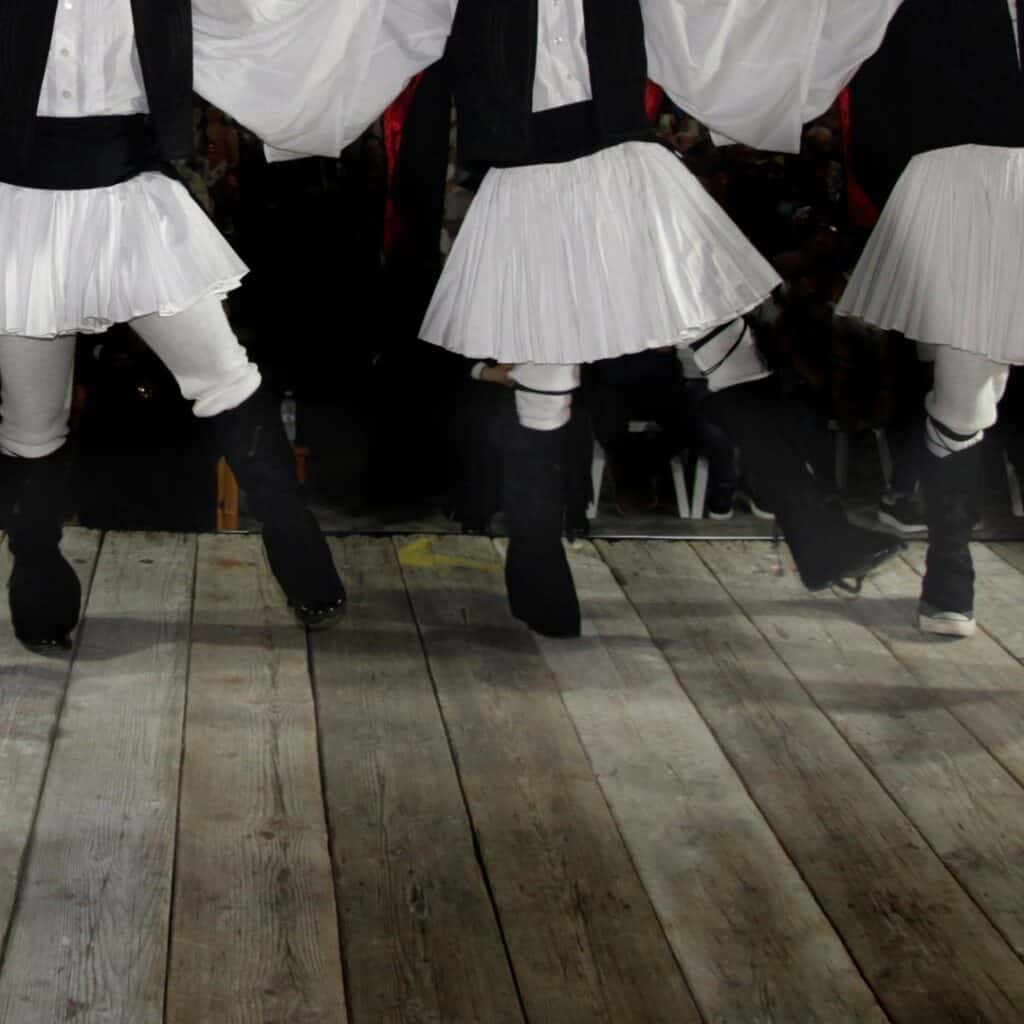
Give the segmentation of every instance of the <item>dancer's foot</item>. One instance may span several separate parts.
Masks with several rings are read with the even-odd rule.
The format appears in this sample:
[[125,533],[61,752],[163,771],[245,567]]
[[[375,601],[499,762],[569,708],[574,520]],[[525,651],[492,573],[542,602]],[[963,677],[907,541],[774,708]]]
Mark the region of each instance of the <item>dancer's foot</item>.
[[802,538],[798,545],[792,537],[788,537],[802,581],[809,591],[817,591],[833,586],[857,593],[864,579],[905,548],[905,543],[889,534],[856,526],[844,520],[834,520],[814,538]]
[[305,505],[296,476],[294,453],[284,433],[276,406],[261,389],[237,407],[213,417],[210,423],[219,451],[223,452],[248,500],[250,511],[262,524],[262,536],[270,566],[298,620],[310,628],[323,629],[337,620],[345,604],[346,594],[320,527]]
[[341,617],[346,607],[346,597],[344,595],[332,602],[288,603],[298,621],[309,629],[316,631],[327,629]]
[[16,559],[8,585],[12,625],[16,637],[23,646],[34,653],[45,654],[60,653],[71,648],[70,636],[77,623],[81,598],[81,587],[76,572],[58,551],[37,560]]
[[922,599],[918,607],[918,624],[923,633],[953,637],[970,637],[976,632],[976,621],[972,610],[947,610],[937,608]]

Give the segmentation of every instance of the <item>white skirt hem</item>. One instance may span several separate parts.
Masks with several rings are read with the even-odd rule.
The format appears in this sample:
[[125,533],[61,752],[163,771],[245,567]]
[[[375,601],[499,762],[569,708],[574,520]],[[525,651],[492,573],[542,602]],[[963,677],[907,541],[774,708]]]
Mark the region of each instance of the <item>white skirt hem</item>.
[[207,295],[224,294],[237,287],[248,269],[182,185],[159,172],[148,172],[126,182],[106,188],[79,190],[26,189],[0,183],[0,234],[6,241],[0,256],[0,331],[12,335],[47,339],[73,333],[100,333],[112,325],[155,313],[168,317],[191,307]]
[[420,330],[420,338],[470,358],[493,358],[504,363],[577,364],[692,341],[761,304],[781,281],[775,272],[679,160],[664,147],[649,143],[627,143],[576,161],[490,171],[485,178],[452,249]]
[[885,330],[898,331],[915,341],[970,351],[1006,365],[1024,363],[1024,215],[1024,149],[968,145],[926,152],[914,158],[903,173],[883,211],[837,307],[836,314],[858,319]]

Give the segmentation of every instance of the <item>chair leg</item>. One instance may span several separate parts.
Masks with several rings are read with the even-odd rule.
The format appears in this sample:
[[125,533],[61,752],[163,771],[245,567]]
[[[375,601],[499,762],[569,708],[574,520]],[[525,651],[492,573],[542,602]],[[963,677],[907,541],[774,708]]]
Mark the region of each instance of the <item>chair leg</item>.
[[850,441],[849,434],[835,426],[833,429],[835,436],[834,442],[835,454],[834,458],[835,466],[834,474],[836,487],[840,493],[845,493],[848,486],[849,473]]
[[673,456],[670,460],[670,468],[675,492],[678,514],[680,519],[691,519],[691,507],[685,478],[683,462],[684,452],[680,455]]
[[708,459],[701,454],[696,461],[694,473],[694,480],[691,501],[691,518],[699,519],[704,518],[705,504],[709,478],[709,466]]
[[1015,517],[1024,517],[1024,500],[1022,496],[1021,483],[1015,468],[1006,451],[1004,449],[1003,458],[1006,471],[1012,512]]
[[891,491],[894,472],[892,456],[885,429],[877,426],[873,431],[875,437],[882,475],[886,492]]
[[593,446],[593,454],[591,468],[591,474],[593,498],[586,510],[586,518],[592,520],[596,518],[599,506],[600,495],[606,464],[606,455],[600,444],[595,440]]

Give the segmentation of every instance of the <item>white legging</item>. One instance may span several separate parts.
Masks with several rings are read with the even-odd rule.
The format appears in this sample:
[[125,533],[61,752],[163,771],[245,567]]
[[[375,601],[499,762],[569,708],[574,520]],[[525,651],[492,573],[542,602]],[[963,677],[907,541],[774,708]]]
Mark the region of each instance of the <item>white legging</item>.
[[[195,416],[210,417],[239,405],[259,388],[260,375],[233,333],[218,296],[210,295],[183,312],[171,316],[145,315],[130,322],[131,326],[173,374],[184,397],[192,401]],[[62,447],[68,431],[75,343],[74,334],[45,340],[0,334],[0,450],[9,455],[30,458],[43,457]]]
[[925,438],[931,451],[941,457],[981,442],[985,431],[997,422],[997,407],[1006,389],[1010,368],[1007,364],[997,363],[982,355],[948,346],[919,346],[919,353],[923,359],[934,362],[934,387],[926,398],[926,410],[931,420],[959,436],[960,440],[951,438],[929,423]]
[[517,417],[523,426],[531,429],[548,431],[557,429],[567,423],[571,415],[572,391],[580,384],[580,367],[576,364],[537,364],[526,363],[516,365],[508,374],[523,389],[517,389],[515,395]]

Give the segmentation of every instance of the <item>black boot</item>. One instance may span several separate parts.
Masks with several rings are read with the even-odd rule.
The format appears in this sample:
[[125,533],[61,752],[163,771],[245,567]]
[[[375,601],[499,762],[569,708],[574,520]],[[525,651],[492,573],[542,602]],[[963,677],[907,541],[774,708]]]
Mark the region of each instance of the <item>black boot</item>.
[[757,502],[773,512],[796,563],[803,584],[813,592],[836,584],[849,588],[906,546],[888,533],[858,527],[848,521],[840,505],[831,498],[808,471],[799,440],[800,428],[783,406],[774,380],[767,379],[737,386],[710,396],[706,401],[708,414],[723,427],[740,449],[746,480]]
[[574,637],[580,634],[580,610],[574,583],[562,543],[565,503],[564,459],[566,426],[550,432],[523,428],[512,412],[505,436],[502,489],[503,505],[509,536],[505,575],[511,613],[539,634],[552,637]]
[[77,574],[59,551],[63,522],[70,505],[70,470],[65,447],[53,454],[36,460],[2,456],[8,541],[14,563],[8,586],[12,624],[16,637],[27,648],[36,653],[52,653],[70,648],[70,635],[78,622],[81,600],[81,587]]
[[928,549],[919,612],[919,625],[924,632],[955,636],[970,636],[975,630],[974,607],[974,570],[969,545],[973,527],[977,519],[981,462],[981,446],[977,444],[940,458],[926,449],[923,459],[921,480],[925,503],[925,516],[928,528]]
[[249,510],[262,524],[262,536],[270,566],[298,620],[310,628],[323,628],[338,618],[344,607],[346,595],[323,534],[300,494],[293,451],[284,433],[278,409],[261,388],[238,407],[210,419],[214,439],[247,497]]

